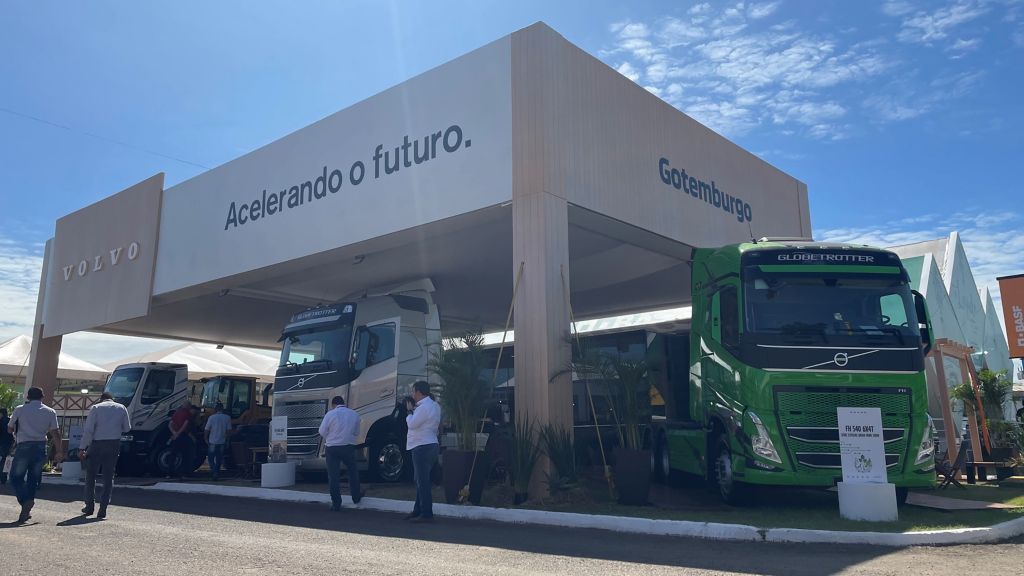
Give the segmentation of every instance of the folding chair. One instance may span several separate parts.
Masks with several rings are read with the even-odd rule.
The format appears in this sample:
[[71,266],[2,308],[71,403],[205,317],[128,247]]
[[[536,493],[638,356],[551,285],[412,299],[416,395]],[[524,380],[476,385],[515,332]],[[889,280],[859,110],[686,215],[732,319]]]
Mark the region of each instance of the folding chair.
[[967,454],[968,442],[965,440],[961,442],[954,464],[950,465],[948,461],[943,462],[935,469],[944,477],[937,488],[941,489],[945,489],[951,482],[962,489],[966,488],[958,481],[957,477],[964,468]]

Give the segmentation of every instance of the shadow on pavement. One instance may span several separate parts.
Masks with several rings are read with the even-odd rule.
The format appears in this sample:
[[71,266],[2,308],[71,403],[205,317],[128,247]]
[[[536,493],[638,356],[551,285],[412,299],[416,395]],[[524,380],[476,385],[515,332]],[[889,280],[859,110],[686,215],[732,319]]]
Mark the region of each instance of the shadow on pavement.
[[57,523],[58,527],[84,525],[98,522],[102,522],[105,520],[98,518],[85,516],[84,513],[61,522]]
[[[114,491],[111,508],[132,508],[303,528],[391,538],[402,538],[549,555],[641,563],[704,570],[716,570],[790,576],[832,574],[895,551],[886,547],[810,544],[786,544],[714,541],[689,538],[625,534],[599,530],[511,524],[485,521],[439,518],[432,524],[414,524],[404,521],[401,514],[346,508],[340,513],[330,513],[326,504],[292,503],[196,494],[180,494],[119,488]],[[81,488],[52,485],[40,497],[48,500],[71,503],[80,501]],[[60,523],[66,525],[96,521],[78,517]]]

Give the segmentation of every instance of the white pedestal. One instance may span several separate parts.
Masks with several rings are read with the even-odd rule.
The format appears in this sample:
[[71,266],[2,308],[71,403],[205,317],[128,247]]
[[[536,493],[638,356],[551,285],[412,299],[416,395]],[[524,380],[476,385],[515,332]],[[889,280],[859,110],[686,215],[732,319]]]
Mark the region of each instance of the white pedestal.
[[840,513],[843,518],[853,520],[882,522],[889,521],[894,521],[898,519],[895,485],[890,483],[858,483],[854,484],[839,482],[838,489]]
[[289,462],[287,463],[266,463],[261,465],[261,487],[274,488],[292,486],[295,484],[295,463]]
[[61,475],[62,479],[72,481],[78,481],[81,477],[82,469],[81,462],[63,462],[61,465]]

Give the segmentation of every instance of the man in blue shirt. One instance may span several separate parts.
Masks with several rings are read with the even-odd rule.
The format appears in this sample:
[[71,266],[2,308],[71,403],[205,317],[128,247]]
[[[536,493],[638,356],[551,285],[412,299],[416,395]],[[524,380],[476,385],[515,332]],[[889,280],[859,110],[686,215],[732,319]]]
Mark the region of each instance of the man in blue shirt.
[[319,429],[320,436],[324,438],[326,449],[326,461],[330,493],[332,501],[331,510],[336,512],[341,510],[340,477],[341,464],[344,463],[349,482],[350,492],[354,504],[358,504],[362,496],[360,489],[359,471],[356,464],[355,445],[359,435],[360,418],[358,413],[346,407],[344,399],[340,396],[335,396],[332,400],[332,410],[325,415]]
[[208,418],[205,428],[205,437],[208,448],[208,459],[211,471],[211,478],[215,481],[219,480],[219,475],[223,460],[225,445],[232,426],[230,416],[224,413],[223,403],[217,402],[214,409],[215,413]]

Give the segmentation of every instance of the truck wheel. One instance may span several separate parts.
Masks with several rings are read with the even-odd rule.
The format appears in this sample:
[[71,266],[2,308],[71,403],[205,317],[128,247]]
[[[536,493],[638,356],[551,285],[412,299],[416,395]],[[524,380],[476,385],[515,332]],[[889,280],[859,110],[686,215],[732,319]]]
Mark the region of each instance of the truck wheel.
[[[195,447],[191,444],[186,449],[184,454],[172,450],[170,446],[164,443],[160,443],[152,452],[151,466],[151,470],[154,475],[177,477],[181,476],[186,472],[192,472],[191,464],[194,462]],[[190,463],[187,470],[185,463]]]
[[732,464],[732,455],[728,440],[725,435],[719,435],[714,443],[713,480],[722,501],[727,504],[737,506],[749,503],[749,487],[735,479]]
[[384,439],[375,441],[370,444],[368,468],[370,476],[382,482],[392,483],[401,481],[407,474],[411,462],[411,458],[398,439],[394,437],[389,437]]
[[652,462],[651,463],[653,475],[655,480],[663,483],[667,482],[670,477],[670,459],[667,439],[664,433],[657,435],[657,440],[651,453]]

